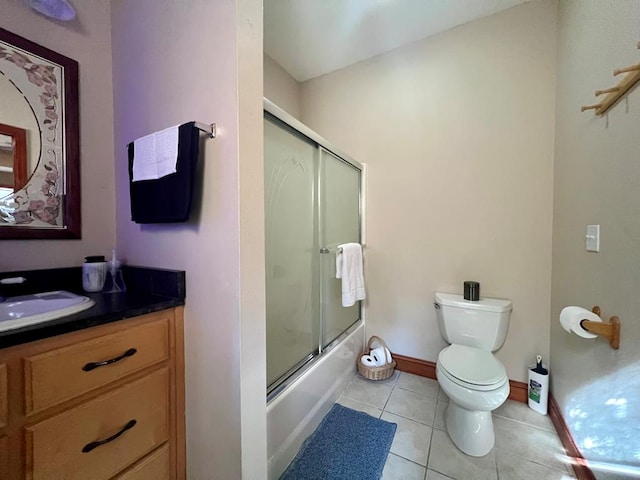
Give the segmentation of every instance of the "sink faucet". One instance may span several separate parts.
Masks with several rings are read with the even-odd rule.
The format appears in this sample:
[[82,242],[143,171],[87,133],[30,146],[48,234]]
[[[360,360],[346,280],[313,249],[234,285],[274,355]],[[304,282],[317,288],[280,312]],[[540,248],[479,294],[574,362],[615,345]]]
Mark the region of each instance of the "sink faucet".
[[0,284],[6,285],[13,284],[20,284],[25,283],[27,279],[24,277],[19,276],[21,277],[11,277],[0,279]]
[[[18,276],[20,277],[9,277],[0,279],[0,286],[5,285],[17,285],[25,283],[27,279],[24,277]],[[6,296],[1,290],[0,293],[0,303],[6,300]]]

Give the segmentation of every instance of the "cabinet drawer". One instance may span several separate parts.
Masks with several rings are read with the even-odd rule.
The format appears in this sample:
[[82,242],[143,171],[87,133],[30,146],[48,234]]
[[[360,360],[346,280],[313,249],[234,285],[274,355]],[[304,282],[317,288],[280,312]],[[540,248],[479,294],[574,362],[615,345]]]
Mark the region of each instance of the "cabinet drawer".
[[121,332],[91,339],[72,345],[25,358],[25,413],[31,414],[77,396],[168,358],[168,315],[165,311],[152,315],[158,317],[157,321],[133,327]]
[[7,377],[7,369],[6,364],[0,364],[0,429],[4,428],[7,424],[8,418],[8,400]]
[[27,480],[107,480],[152,450],[168,440],[169,434],[168,418],[169,370],[164,368],[149,375],[56,416],[25,429]]
[[170,480],[170,464],[169,447],[167,444],[146,457],[122,475],[118,476],[115,480]]

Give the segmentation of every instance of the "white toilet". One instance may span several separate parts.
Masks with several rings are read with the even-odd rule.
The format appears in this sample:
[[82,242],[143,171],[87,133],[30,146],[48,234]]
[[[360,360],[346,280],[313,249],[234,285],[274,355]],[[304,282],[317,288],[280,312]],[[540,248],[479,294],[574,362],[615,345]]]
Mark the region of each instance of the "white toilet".
[[450,345],[440,352],[437,363],[436,372],[439,385],[450,400],[446,413],[446,427],[451,439],[462,452],[472,456],[483,456],[489,453],[494,446],[495,438],[491,412],[505,402],[510,392],[509,382],[504,366],[492,353],[503,345],[506,337],[512,305],[508,300],[484,298],[478,301],[467,301],[461,295],[442,293],[435,293],[435,302],[438,324],[442,336]]

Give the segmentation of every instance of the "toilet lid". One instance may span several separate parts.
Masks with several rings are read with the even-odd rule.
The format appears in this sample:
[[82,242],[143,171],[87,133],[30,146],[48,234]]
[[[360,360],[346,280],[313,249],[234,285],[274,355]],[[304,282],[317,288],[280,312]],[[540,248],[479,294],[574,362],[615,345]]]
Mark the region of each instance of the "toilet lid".
[[483,386],[492,385],[503,382],[506,377],[506,372],[503,365],[489,352],[470,347],[454,344],[446,348],[440,352],[438,362],[450,375],[466,383]]

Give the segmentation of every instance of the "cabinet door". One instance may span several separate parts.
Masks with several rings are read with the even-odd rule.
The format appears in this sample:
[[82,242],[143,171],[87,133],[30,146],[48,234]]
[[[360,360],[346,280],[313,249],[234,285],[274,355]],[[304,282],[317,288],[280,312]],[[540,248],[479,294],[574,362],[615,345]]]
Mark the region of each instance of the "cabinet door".
[[9,479],[9,473],[8,462],[9,458],[8,451],[8,438],[3,436],[0,440],[0,479]]
[[7,377],[7,369],[6,364],[0,364],[0,430],[7,426],[8,413],[8,400]]

